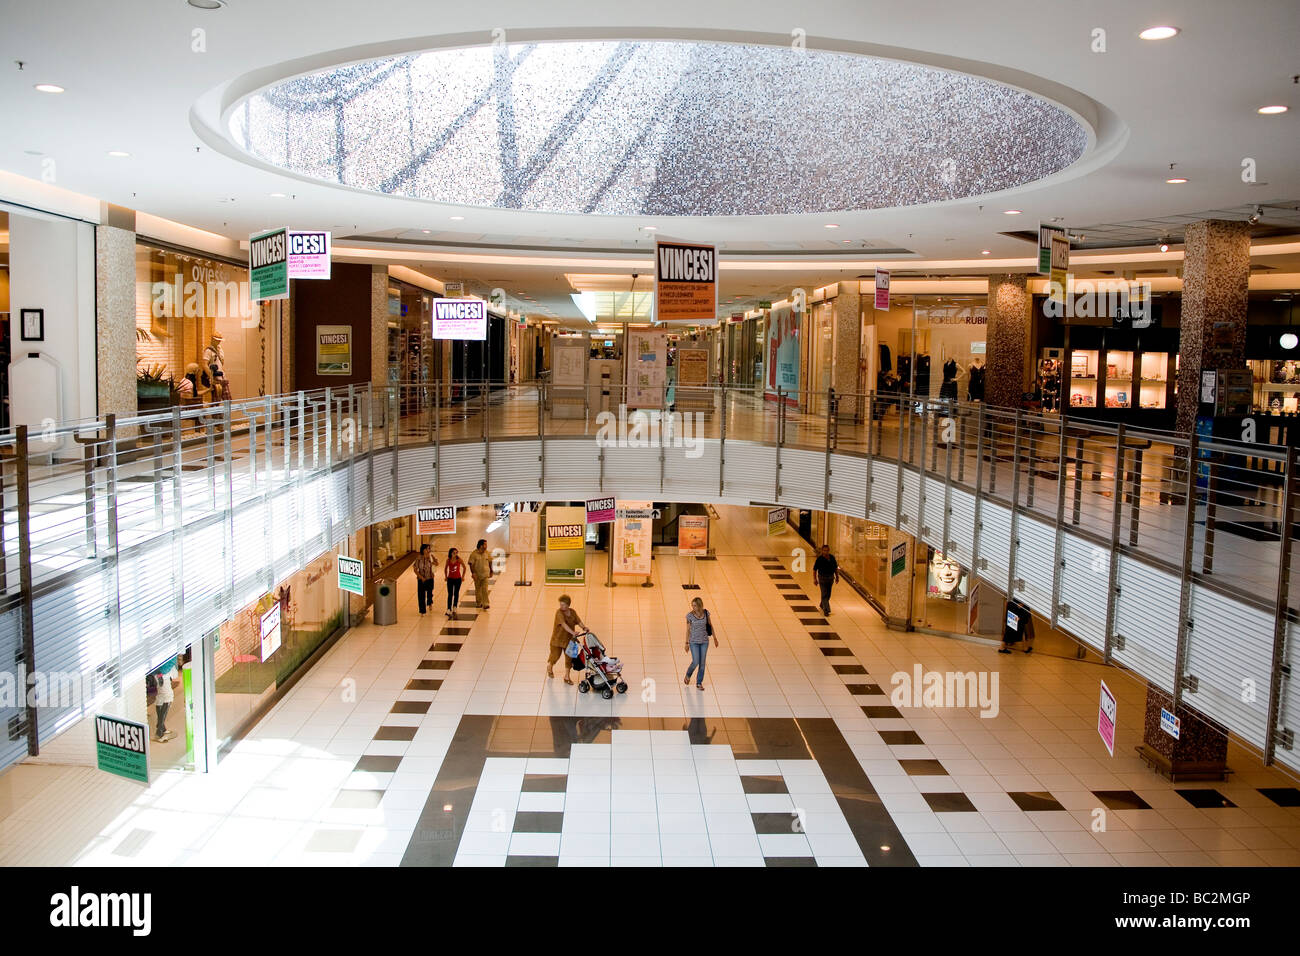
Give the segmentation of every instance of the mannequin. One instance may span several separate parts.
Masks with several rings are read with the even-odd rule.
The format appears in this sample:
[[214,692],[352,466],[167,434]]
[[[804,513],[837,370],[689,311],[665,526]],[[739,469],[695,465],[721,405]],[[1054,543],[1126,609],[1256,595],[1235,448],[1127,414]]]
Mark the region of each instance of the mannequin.
[[221,332],[213,331],[209,344],[203,351],[203,361],[211,375],[214,398],[220,400],[230,398],[229,384],[224,373],[225,356],[222,346],[223,338]]
[[985,370],[982,359],[976,359],[969,368],[968,401],[984,401],[985,389]]
[[958,397],[957,384],[958,364],[954,358],[948,358],[942,366],[943,378],[939,394],[939,399],[956,401]]

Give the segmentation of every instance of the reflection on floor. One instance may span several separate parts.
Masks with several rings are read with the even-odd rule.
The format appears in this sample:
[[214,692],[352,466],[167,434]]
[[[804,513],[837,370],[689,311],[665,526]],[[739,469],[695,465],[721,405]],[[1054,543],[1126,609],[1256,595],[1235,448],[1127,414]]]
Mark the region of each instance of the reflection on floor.
[[[829,619],[815,612],[810,574],[792,569],[791,552],[803,544],[791,533],[768,539],[762,511],[723,506],[712,532],[719,560],[696,565],[699,592],[681,589],[691,570],[673,554],[656,556],[653,588],[604,588],[605,556],[589,554],[587,587],[571,589],[579,614],[623,662],[630,690],[609,701],[544,676],[557,587],[515,587],[516,561],[497,579],[490,611],[464,607],[456,620],[417,614],[410,574],[399,582],[399,623],[385,628],[366,623],[347,633],[210,775],[161,774],[147,790],[85,768],[19,766],[0,776],[0,864],[307,865],[676,865],[1300,865],[1300,795],[1293,781],[1232,746],[1229,783],[1173,785],[1146,769],[1133,751],[1141,739],[1145,688],[1113,668],[1036,654],[999,656],[992,646],[890,630],[851,588],[837,587]],[[894,678],[917,669],[997,677],[996,715],[980,716],[979,706],[921,707],[890,701]],[[722,645],[710,651],[705,693],[682,683],[686,603],[698,594],[710,609]],[[1116,755],[1110,758],[1094,730],[1101,677],[1119,698]],[[461,517],[457,543],[504,544],[507,531],[485,508]]]

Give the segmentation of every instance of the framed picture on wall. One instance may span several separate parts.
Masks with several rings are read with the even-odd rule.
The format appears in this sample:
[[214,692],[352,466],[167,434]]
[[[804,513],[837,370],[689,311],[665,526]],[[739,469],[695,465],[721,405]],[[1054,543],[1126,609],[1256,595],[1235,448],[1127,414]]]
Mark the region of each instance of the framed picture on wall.
[[20,336],[22,341],[44,341],[44,309],[20,309]]

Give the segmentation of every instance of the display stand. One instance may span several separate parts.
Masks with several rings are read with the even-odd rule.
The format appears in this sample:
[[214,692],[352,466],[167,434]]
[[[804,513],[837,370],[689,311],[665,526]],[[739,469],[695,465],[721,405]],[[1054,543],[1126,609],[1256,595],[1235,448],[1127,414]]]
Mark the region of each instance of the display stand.
[[[525,572],[525,555],[520,552],[519,559],[519,579],[515,582],[515,586],[532,586],[532,581],[527,578],[531,570]],[[529,563],[531,566],[531,556],[529,556]]]
[[696,582],[696,564],[697,558],[691,556],[689,563],[689,578],[688,583],[684,583],[681,587],[685,590],[699,590],[700,586]]

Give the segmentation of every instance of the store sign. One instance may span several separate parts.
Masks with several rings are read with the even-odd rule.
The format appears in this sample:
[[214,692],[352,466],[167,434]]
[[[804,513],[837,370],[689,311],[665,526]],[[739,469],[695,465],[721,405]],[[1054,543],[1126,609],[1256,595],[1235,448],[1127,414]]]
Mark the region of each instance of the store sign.
[[1052,247],[1052,236],[1065,236],[1065,230],[1059,227],[1040,224],[1038,238],[1038,252],[1037,273],[1047,275],[1051,273]]
[[614,553],[613,570],[615,574],[646,576],[651,574],[652,531],[655,512],[651,502],[618,502],[614,527]]
[[318,375],[350,375],[352,371],[352,351],[351,342],[352,330],[350,326],[325,325],[316,325],[316,371]]
[[288,235],[285,227],[277,230],[249,236],[250,298],[253,302],[288,298]]
[[890,272],[877,269],[875,273],[875,293],[874,306],[876,310],[888,311],[890,307]]
[[981,355],[986,354],[987,349],[987,345],[986,341],[977,341],[970,344],[970,353],[973,355]]
[[770,310],[772,307],[772,302],[769,300],[759,300],[757,304],[757,308],[761,310]]
[[730,322],[736,323],[743,322],[745,317],[743,312],[741,313],[732,313],[730,316]]
[[591,499],[586,500],[586,524],[592,524],[608,523],[615,520],[616,503],[614,496]]
[[433,300],[433,315],[431,327],[431,337],[435,340],[465,340],[482,341],[487,339],[488,315],[487,303],[483,300],[472,298],[445,298]]
[[1172,713],[1161,707],[1160,720],[1160,729],[1167,734],[1177,740],[1180,739],[1181,727],[1181,720]]
[[1114,747],[1117,710],[1116,699],[1110,691],[1104,681],[1100,683],[1100,699],[1098,717],[1098,732],[1112,757],[1114,754]]
[[509,521],[509,548],[512,553],[535,553],[538,549],[539,513],[531,511],[515,511],[510,514]]
[[1065,301],[1069,263],[1069,242],[1063,233],[1053,235],[1051,239],[1050,258],[1049,298],[1058,301]]
[[260,639],[261,661],[264,662],[280,648],[282,641],[282,606],[279,600],[275,600],[269,609],[260,616]]
[[906,569],[906,543],[904,542],[896,546],[891,553],[891,578],[900,574]]
[[585,509],[574,507],[548,507],[546,511],[546,584],[580,585],[585,583]]
[[337,560],[338,576],[338,585],[341,590],[361,596],[365,594],[364,581],[364,565],[361,559],[344,556],[340,555]]
[[96,739],[96,765],[99,770],[145,784],[149,783],[147,747],[149,732],[146,724],[106,715],[96,715],[94,719]]
[[456,524],[457,512],[454,506],[417,507],[417,535],[454,534],[456,531]]
[[783,508],[777,508],[773,509],[769,509],[767,513],[768,536],[773,536],[781,534],[785,530],[786,524],[787,509]]
[[655,240],[655,261],[654,317],[658,321],[713,321],[717,313],[717,283],[718,267],[717,248],[712,245],[661,241]]
[[288,231],[288,279],[329,279],[331,270],[331,233],[326,231]]
[[683,514],[678,517],[679,538],[678,545],[678,557],[706,557],[708,553],[709,523],[710,519],[707,515],[689,515]]
[[462,298],[464,295],[464,283],[461,281],[444,281],[444,293],[447,298]]

